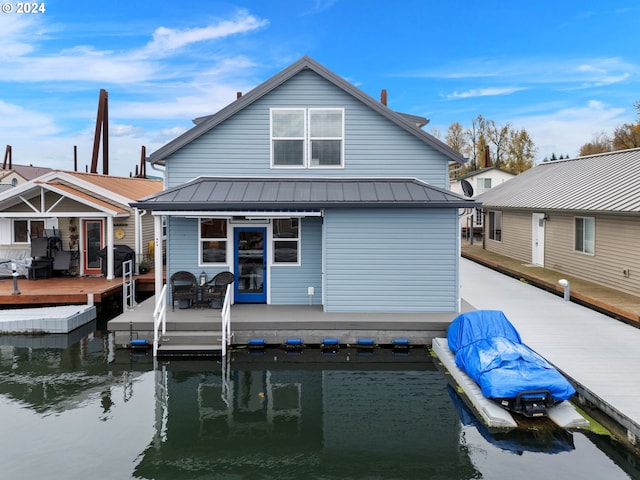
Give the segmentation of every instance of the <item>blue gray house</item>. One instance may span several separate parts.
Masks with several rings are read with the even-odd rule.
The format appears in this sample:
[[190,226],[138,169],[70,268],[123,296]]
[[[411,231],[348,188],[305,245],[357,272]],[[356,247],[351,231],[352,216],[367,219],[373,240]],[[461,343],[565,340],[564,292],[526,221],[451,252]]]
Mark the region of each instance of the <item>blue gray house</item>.
[[[322,305],[324,312],[459,312],[459,208],[477,207],[479,203],[449,191],[448,165],[452,162],[464,163],[464,157],[421,129],[428,120],[395,112],[308,57],[304,57],[215,114],[194,120],[194,127],[150,155],[148,162],[165,167],[166,190],[131,205],[149,211],[156,219],[156,266],[161,266],[162,252],[166,247],[166,279],[181,269],[210,278],[219,271],[231,270],[236,275],[232,303],[263,303],[273,305]],[[161,268],[157,268],[156,291],[162,286]],[[163,217],[166,221],[166,245],[163,245]]]

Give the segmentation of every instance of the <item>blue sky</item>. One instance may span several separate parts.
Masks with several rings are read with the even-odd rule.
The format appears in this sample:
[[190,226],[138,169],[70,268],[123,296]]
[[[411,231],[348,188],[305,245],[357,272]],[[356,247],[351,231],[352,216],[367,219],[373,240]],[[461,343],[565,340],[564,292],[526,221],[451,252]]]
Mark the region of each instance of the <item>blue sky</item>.
[[382,89],[388,90],[388,105],[394,110],[430,118],[427,130],[445,134],[449,125],[457,121],[466,127],[480,114],[502,126],[508,122],[515,128],[527,128],[538,148],[538,161],[552,153],[574,156],[594,135],[639,119],[633,103],[640,101],[640,50],[638,44],[640,5],[636,0],[617,1],[570,0],[525,2],[453,0],[444,1],[424,0],[251,0],[232,2],[204,0],[183,0],[179,2],[54,0],[44,1],[45,13],[16,14],[17,2],[0,1],[13,7],[13,13],[0,13],[0,148],[12,145],[14,163],[73,169],[73,145],[78,145],[79,169],[90,164],[99,93],[101,87],[109,91],[110,174],[129,175],[139,162],[142,144],[149,154],[193,125],[191,119],[215,112],[235,100],[237,91],[246,92],[306,54],[377,99]]

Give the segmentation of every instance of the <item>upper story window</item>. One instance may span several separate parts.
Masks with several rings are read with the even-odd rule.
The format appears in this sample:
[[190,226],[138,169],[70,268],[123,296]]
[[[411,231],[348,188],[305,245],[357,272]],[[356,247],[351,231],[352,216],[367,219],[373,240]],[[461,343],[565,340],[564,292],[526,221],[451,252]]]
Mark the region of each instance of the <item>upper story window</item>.
[[592,217],[575,217],[575,232],[574,236],[575,240],[575,245],[574,247],[576,251],[593,255],[595,247],[595,219]]
[[477,190],[476,194],[482,193],[483,192],[492,188],[492,179],[490,178],[477,178]]
[[310,109],[271,109],[271,164],[275,167],[324,168],[343,167],[344,110],[340,109],[308,108]]

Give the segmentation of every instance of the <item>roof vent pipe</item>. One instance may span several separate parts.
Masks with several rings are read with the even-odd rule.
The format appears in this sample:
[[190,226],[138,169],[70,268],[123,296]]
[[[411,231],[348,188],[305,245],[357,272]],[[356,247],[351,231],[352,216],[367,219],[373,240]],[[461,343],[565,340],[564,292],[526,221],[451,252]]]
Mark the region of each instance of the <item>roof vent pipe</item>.
[[238,91],[236,95],[237,95],[237,99],[240,99],[242,96],[242,92]]
[[381,94],[381,98],[380,102],[384,105],[387,106],[387,91],[386,89],[382,89]]

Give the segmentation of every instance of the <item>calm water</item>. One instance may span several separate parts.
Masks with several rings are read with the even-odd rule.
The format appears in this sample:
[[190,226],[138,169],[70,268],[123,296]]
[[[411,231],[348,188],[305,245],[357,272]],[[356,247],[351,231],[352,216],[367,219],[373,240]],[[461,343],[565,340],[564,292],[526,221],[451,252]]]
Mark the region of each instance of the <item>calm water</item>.
[[374,479],[614,479],[640,478],[639,469],[627,453],[606,438],[587,433],[548,429],[491,436],[466,412],[425,350],[415,349],[405,356],[379,349],[371,356],[344,349],[332,356],[310,349],[297,356],[275,349],[256,356],[245,350],[234,352],[228,369],[216,361],[175,361],[154,366],[151,358],[121,350],[109,354],[108,337],[90,326],[73,334],[38,338],[0,337],[0,477],[7,480],[20,479]]

